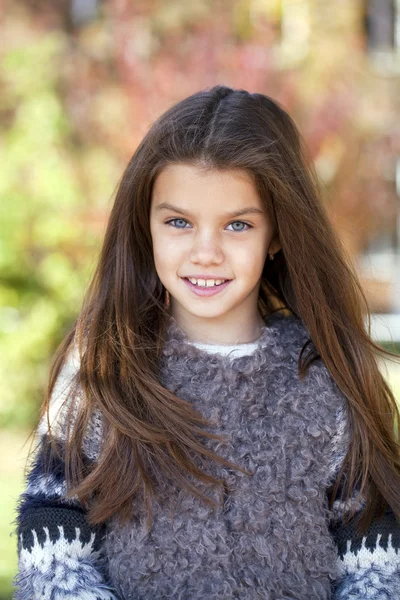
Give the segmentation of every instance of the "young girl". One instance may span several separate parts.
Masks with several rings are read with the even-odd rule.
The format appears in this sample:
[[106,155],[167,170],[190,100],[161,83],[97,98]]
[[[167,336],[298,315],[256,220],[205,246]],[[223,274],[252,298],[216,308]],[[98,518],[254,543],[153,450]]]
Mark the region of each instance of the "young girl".
[[393,395],[376,366],[378,354],[395,356],[372,341],[364,323],[369,311],[359,284],[321,204],[317,178],[294,123],[278,103],[265,95],[218,86],[192,95],[171,108],[155,122],[135,152],[120,182],[98,265],[76,323],[57,350],[51,369],[48,393],[36,432],[38,442],[19,503],[17,521],[19,568],[15,580],[15,599],[148,600],[160,599],[327,600],[400,599],[400,473],[397,429],[399,414]]

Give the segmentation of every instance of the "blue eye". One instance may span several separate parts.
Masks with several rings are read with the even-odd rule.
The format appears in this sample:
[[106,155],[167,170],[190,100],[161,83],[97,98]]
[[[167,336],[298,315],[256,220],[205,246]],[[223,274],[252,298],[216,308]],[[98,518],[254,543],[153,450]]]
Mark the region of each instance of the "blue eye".
[[[165,222],[165,224],[173,227],[179,229],[184,229],[187,227],[182,227],[174,225],[173,223],[179,222],[188,223],[185,219],[180,218],[177,218],[173,219],[168,220],[170,221]],[[241,232],[252,228],[253,226],[249,224],[242,221],[235,221],[229,224],[230,225],[236,224],[238,223],[247,227],[245,228],[237,229],[233,229],[233,231]]]
[[187,221],[183,219],[179,218],[174,218],[176,219],[171,219],[164,224],[172,226],[178,229],[182,229],[185,227],[175,227],[175,225],[170,225],[174,222],[178,221],[182,221],[186,223],[187,223]]
[[229,224],[230,225],[235,224],[240,223],[238,224],[244,225],[248,228],[246,229],[233,229],[233,231],[237,231],[241,232],[242,231],[246,231],[248,229],[252,228],[252,226],[242,221],[235,221]]

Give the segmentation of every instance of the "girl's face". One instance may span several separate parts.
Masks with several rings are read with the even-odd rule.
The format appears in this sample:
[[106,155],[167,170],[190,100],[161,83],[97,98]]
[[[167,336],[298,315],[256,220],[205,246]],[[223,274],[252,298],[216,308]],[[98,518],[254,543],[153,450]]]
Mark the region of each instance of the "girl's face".
[[[214,171],[206,173],[194,166],[186,164],[172,164],[163,169],[154,183],[150,214],[150,225],[156,271],[161,281],[170,294],[170,313],[187,333],[199,341],[208,341],[212,343],[233,343],[237,340],[245,342],[256,338],[262,321],[257,309],[257,302],[261,275],[268,252],[276,252],[280,247],[278,242],[271,243],[274,231],[251,178],[244,170]],[[230,280],[219,287],[209,287],[211,280]],[[188,278],[199,280],[196,286],[189,282]]]

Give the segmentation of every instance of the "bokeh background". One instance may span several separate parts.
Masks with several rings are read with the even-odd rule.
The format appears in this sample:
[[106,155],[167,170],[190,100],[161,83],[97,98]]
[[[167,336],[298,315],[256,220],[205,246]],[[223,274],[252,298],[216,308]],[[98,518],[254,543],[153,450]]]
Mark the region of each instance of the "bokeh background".
[[[83,295],[97,258],[116,186],[126,164],[149,125],[169,106],[197,90],[220,83],[272,95],[290,113],[303,134],[323,184],[323,201],[359,273],[373,314],[372,331],[377,342],[400,351],[400,0],[89,0],[0,0],[0,382],[0,459],[0,600],[11,598],[11,579],[16,570],[16,536],[11,534],[17,498],[23,487],[23,473],[28,447],[24,442],[35,422],[46,389],[49,365],[53,352],[78,315]],[[394,363],[386,362],[381,365],[396,394],[400,399],[400,377]]]

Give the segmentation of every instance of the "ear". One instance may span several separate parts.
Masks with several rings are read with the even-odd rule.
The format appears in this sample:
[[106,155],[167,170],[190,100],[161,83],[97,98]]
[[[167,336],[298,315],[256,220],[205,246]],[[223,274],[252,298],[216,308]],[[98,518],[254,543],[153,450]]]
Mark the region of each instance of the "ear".
[[279,240],[274,238],[271,242],[268,249],[268,253],[276,254],[281,248],[281,245]]

